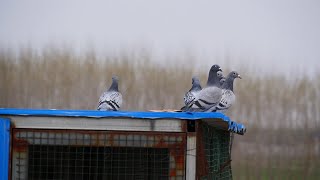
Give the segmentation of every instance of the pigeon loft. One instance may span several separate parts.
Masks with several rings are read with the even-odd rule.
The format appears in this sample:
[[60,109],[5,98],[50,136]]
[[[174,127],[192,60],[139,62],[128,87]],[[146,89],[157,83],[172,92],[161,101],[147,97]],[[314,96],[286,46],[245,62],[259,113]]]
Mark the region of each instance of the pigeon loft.
[[106,179],[124,179],[128,180],[143,179],[170,179],[174,180],[191,179],[232,179],[231,158],[231,148],[234,134],[244,134],[246,129],[242,124],[232,121],[226,116],[220,113],[155,112],[94,111],[86,110],[46,110],[24,109],[0,109],[0,169],[1,179],[66,179],[70,180],[91,179],[99,180]]

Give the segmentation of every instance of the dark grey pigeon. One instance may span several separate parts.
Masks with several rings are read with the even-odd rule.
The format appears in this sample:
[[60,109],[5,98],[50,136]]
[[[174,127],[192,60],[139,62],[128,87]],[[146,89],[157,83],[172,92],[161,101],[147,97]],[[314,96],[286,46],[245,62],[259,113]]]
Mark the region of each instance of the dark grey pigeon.
[[224,113],[234,104],[236,97],[233,91],[233,89],[234,79],[237,78],[241,79],[241,76],[235,71],[233,71],[229,73],[225,81],[222,86],[222,97],[219,103],[213,110],[213,112],[220,112]]
[[193,76],[195,77],[192,77],[192,86],[190,90],[185,94],[184,99],[185,106],[180,109],[183,110],[191,104],[196,98],[196,96],[198,93],[202,88],[200,82],[200,81],[197,77]]
[[196,112],[201,112],[212,111],[211,109],[217,105],[220,101],[222,94],[222,90],[219,88],[220,84],[220,80],[217,73],[222,71],[219,65],[213,65],[210,70],[209,73],[208,77],[207,86],[196,94],[195,99],[185,110],[185,111]]
[[211,67],[208,75],[207,86],[216,86],[218,87],[220,83],[219,80],[220,82],[220,76],[223,76],[222,71],[222,70],[219,65],[216,64]]
[[122,102],[122,94],[119,92],[118,87],[118,80],[119,80],[117,76],[113,76],[112,79],[112,83],[109,89],[102,94],[99,99],[99,104],[97,110],[102,110],[106,111],[110,110],[113,111],[117,111],[121,108]]

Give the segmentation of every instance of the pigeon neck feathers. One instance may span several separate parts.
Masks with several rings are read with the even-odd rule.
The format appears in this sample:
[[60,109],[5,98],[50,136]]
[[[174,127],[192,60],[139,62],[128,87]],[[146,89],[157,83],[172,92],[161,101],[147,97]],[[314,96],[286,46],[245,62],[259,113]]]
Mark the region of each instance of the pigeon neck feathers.
[[234,77],[233,78],[231,72],[227,77],[225,81],[222,86],[222,89],[227,89],[232,91],[233,93],[233,89]]
[[107,90],[110,91],[118,91],[118,82],[115,80],[113,80],[111,85],[109,89]]
[[199,84],[194,84],[191,89],[191,91],[198,91],[202,89],[201,85]]
[[222,71],[219,65],[216,64],[212,66],[211,67],[208,75],[207,86],[214,86],[219,87],[220,85],[220,80],[219,75],[223,75],[221,74],[218,75],[218,72],[221,71]]
[[191,87],[190,91],[198,91],[202,89],[202,87],[201,87],[199,79],[193,78],[192,83],[192,89]]
[[218,86],[216,87],[220,86],[220,80],[217,74],[218,71],[210,71],[208,77],[207,86]]

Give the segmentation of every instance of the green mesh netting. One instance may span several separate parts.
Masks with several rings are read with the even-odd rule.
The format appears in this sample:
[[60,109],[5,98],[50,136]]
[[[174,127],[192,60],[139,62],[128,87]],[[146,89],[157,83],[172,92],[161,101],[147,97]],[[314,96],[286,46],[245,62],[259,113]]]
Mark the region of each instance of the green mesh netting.
[[199,178],[205,180],[232,180],[231,159],[231,149],[233,134],[230,137],[230,132],[223,130],[218,129],[211,126],[204,122],[202,122],[201,125],[202,133],[202,137],[204,152],[204,157],[206,162],[207,168],[207,175]]

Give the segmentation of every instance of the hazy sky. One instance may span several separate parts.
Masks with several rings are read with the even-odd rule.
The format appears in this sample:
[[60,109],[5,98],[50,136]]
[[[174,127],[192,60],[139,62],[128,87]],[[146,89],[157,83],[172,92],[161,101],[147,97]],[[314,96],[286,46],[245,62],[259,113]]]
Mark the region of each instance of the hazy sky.
[[148,0],[120,0],[86,1],[76,0],[72,1],[62,0],[0,0],[0,46],[16,48],[27,44],[37,48],[41,48],[49,44],[67,44],[79,49],[93,47],[100,52],[110,51],[120,49],[133,49],[139,47],[150,49],[159,56],[172,54],[187,53],[193,54],[200,59],[198,63],[211,64],[214,58],[228,56],[235,61],[243,60],[245,62],[256,60],[258,68],[265,68],[271,70],[275,68],[286,71],[292,67],[312,72],[320,69],[320,0],[267,0],[263,1],[257,0],[218,1],[212,0],[205,1],[173,0],[160,0],[156,1]]

